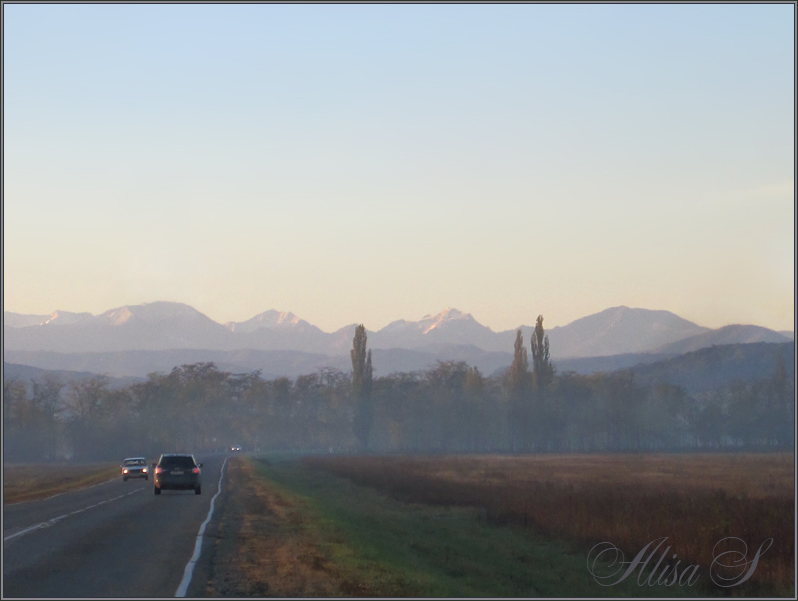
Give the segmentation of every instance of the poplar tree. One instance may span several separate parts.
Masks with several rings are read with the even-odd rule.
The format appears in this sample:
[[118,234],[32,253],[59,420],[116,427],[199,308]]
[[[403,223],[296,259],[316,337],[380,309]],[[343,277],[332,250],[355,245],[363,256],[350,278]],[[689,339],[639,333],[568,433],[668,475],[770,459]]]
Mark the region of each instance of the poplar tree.
[[535,445],[537,449],[551,449],[557,446],[561,441],[557,441],[562,408],[555,403],[549,387],[554,375],[554,371],[550,361],[549,340],[543,328],[543,315],[538,315],[536,325],[531,337],[531,345],[533,364],[533,372],[531,377],[534,401],[533,416],[532,421],[534,425]]
[[514,346],[514,357],[509,373],[508,383],[510,402],[510,426],[509,431],[513,450],[529,449],[531,441],[531,433],[532,423],[529,402],[529,377],[527,351],[524,345],[522,331],[518,329]]
[[367,339],[365,327],[361,324],[357,326],[353,340],[353,347],[350,353],[353,370],[353,395],[356,406],[354,421],[354,433],[363,449],[367,449],[373,414],[371,398],[373,375],[371,351],[366,349]]
[[526,349],[524,346],[522,331],[517,329],[516,339],[514,345],[514,356],[509,375],[510,393],[515,397],[522,397],[527,387],[528,379],[528,357]]
[[548,334],[546,336],[543,326],[543,315],[537,317],[535,329],[532,335],[531,346],[533,361],[533,385],[535,389],[546,388],[553,378],[554,372],[550,359],[549,342]]

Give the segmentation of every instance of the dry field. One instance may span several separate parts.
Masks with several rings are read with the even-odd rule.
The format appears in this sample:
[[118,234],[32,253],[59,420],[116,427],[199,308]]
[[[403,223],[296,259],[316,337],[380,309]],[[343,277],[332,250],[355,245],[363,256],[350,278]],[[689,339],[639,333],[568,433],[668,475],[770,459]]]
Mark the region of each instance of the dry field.
[[70,464],[3,464],[3,503],[8,504],[39,499],[104,482],[120,475],[118,464],[110,462],[102,463]]
[[357,597],[426,598],[633,597],[684,597],[707,589],[659,586],[642,588],[632,581],[609,588],[599,587],[587,573],[583,551],[514,526],[500,527],[485,521],[479,508],[408,504],[392,498],[372,488],[361,486],[293,459],[238,457],[228,463],[227,484],[217,506],[220,517],[215,539],[211,573],[206,592],[207,597]]
[[[488,519],[497,523],[527,525],[546,535],[571,540],[589,549],[593,544],[608,541],[622,549],[629,559],[653,540],[664,537],[684,566],[696,563],[707,581],[716,543],[730,536],[742,539],[748,547],[748,560],[768,537],[774,542],[763,556],[749,582],[731,593],[792,595],[794,591],[794,459],[792,454],[613,455],[588,455],[402,457],[316,457],[305,459],[308,464],[378,489],[407,502],[447,505],[469,505],[483,508]],[[738,572],[724,572],[728,577]]]

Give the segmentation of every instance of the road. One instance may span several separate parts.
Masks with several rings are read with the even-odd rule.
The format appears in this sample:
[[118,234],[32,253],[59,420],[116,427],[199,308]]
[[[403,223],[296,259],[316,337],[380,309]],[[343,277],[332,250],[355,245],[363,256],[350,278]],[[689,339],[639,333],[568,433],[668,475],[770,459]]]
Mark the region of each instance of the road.
[[[194,553],[198,531],[208,515],[211,501],[218,489],[224,455],[197,456],[202,465],[203,494],[198,496],[192,491],[164,491],[159,497],[153,494],[152,480],[116,480],[43,500],[5,506],[3,513],[3,598],[34,597],[38,598],[57,597],[84,598],[99,597],[173,597],[183,580],[185,568]],[[186,592],[187,597],[202,597],[205,593],[216,520],[212,519],[205,531],[201,554]]]

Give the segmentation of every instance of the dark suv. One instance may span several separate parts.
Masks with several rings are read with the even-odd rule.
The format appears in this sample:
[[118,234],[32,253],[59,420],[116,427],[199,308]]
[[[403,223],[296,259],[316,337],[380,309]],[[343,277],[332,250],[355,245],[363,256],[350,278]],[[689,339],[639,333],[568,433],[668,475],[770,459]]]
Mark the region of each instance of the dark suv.
[[197,463],[193,455],[189,454],[162,454],[154,471],[154,494],[158,495],[165,489],[186,490],[193,489],[196,495],[201,494],[201,470],[202,464]]

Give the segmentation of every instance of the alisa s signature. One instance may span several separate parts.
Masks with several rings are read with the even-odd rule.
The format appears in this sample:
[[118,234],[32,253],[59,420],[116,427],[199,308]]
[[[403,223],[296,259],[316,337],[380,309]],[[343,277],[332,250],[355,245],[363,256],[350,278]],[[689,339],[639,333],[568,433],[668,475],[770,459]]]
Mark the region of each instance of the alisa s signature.
[[[588,554],[587,562],[588,570],[598,584],[605,586],[613,586],[625,580],[635,572],[639,570],[637,578],[638,585],[693,586],[699,579],[699,564],[690,564],[680,567],[681,562],[676,553],[670,554],[671,546],[667,546],[660,552],[669,537],[661,537],[644,546],[631,561],[626,561],[623,552],[611,543],[605,542],[595,545]],[[773,538],[765,540],[750,560],[748,556],[748,549],[745,542],[735,537],[727,537],[718,542],[713,549],[713,561],[709,569],[710,578],[715,585],[726,588],[737,586],[748,580],[754,573],[762,555],[772,546]],[[719,551],[719,547],[729,550]]]

